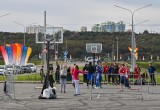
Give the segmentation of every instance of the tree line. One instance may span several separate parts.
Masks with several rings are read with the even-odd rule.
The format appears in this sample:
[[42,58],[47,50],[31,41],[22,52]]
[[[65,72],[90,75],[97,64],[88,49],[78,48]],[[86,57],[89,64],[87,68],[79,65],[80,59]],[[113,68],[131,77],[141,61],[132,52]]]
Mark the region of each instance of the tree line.
[[[69,58],[71,54],[72,58],[77,58],[84,59],[85,56],[89,56],[93,55],[91,53],[87,53],[86,48],[86,43],[102,43],[102,52],[98,55],[102,58],[107,58],[109,54],[111,58],[113,50],[116,57],[117,47],[117,37],[118,39],[118,47],[119,55],[123,56],[122,57],[122,60],[127,60],[130,55],[130,50],[129,52],[128,47],[131,47],[131,32],[116,32],[112,33],[104,32],[78,32],[64,31],[63,38],[63,42],[62,44],[58,44],[58,54],[59,58],[63,58],[64,56],[64,51],[68,51],[68,58]],[[144,55],[145,60],[149,60],[151,59],[151,55],[153,56],[153,60],[155,60],[158,58],[156,57],[160,55],[160,34],[156,33],[148,33],[148,31],[145,31],[142,33],[135,34],[136,42],[136,46],[139,50],[138,51],[138,56],[139,56],[138,60],[142,60],[142,59]],[[15,43],[22,43],[23,45],[24,37],[24,33],[16,33],[4,32],[0,32],[0,45]],[[26,46],[32,47],[33,51],[31,55],[30,59],[38,59],[38,55],[43,52],[42,51],[42,45],[40,44],[36,44],[36,35],[34,34],[25,34],[26,40]],[[51,54],[51,58],[54,58],[55,53],[53,48],[50,52]],[[114,44],[114,50],[113,47],[113,42]]]

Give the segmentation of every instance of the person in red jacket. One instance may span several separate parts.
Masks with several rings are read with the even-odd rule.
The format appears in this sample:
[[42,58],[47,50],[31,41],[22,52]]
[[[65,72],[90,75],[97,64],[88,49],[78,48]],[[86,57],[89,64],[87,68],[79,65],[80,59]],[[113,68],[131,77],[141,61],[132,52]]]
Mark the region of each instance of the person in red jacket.
[[[109,67],[109,65],[107,63],[104,67],[104,72],[103,72],[106,83],[107,82],[107,78]],[[109,82],[109,81],[108,80],[108,82]]]
[[140,72],[141,70],[139,66],[137,64],[134,70],[136,80],[137,79],[141,78],[140,77]]
[[74,84],[75,83],[76,94],[73,95],[75,96],[80,95],[80,91],[79,82],[79,73],[83,73],[81,74],[87,73],[87,71],[80,71],[78,65],[76,65],[74,70],[73,73]]
[[127,86],[129,90],[131,87],[130,88],[128,77],[129,79],[129,70],[128,66],[125,66],[125,64],[122,64],[119,70],[120,78],[121,82],[120,80],[120,86],[121,90],[119,91],[123,91],[123,86],[124,84],[126,88]]
[[76,65],[75,63],[71,69],[71,73],[70,71],[72,78],[72,84],[75,89],[74,77],[73,79],[73,73]]

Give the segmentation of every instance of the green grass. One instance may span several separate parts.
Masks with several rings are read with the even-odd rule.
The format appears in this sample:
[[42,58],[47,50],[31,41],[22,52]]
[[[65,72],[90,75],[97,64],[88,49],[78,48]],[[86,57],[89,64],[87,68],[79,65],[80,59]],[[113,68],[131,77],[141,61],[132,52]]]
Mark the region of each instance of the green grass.
[[[16,75],[15,77],[15,81],[40,81],[41,78],[39,74],[23,74],[21,75]],[[5,81],[6,77],[7,76],[0,76],[0,81]]]
[[[151,62],[137,62],[138,65],[142,68],[148,69],[149,67],[149,63]],[[152,62],[153,66],[155,67],[157,72],[160,73],[160,62]]]
[[[15,81],[40,81],[41,79],[41,75],[40,77],[39,73],[35,73],[37,74],[24,74],[18,75],[15,77]],[[142,69],[141,68],[142,73],[147,73],[147,70],[146,70],[148,67],[148,62],[137,62],[137,63]],[[160,70],[160,62],[154,62],[153,64],[157,70],[158,74],[159,73],[157,77],[156,76],[157,82],[158,83],[160,84],[160,72],[159,74]],[[5,76],[0,76],[0,81],[5,81],[6,77],[5,79]],[[80,81],[83,81],[83,75],[81,74],[79,75]],[[83,66],[80,66],[79,69],[82,70],[83,68]],[[150,80],[150,78],[146,79],[149,80]],[[55,76],[53,76],[54,78],[55,80]]]
[[22,75],[17,75],[15,79],[15,81],[39,81],[41,78],[42,77],[38,74],[26,74]]

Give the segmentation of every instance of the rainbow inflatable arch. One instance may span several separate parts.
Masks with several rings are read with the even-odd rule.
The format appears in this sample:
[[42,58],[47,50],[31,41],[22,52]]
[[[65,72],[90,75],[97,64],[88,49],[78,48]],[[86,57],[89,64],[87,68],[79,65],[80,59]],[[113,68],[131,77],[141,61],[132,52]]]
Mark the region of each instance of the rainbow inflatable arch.
[[13,44],[6,44],[6,46],[0,46],[0,50],[4,59],[5,63],[5,65],[13,65],[13,64],[21,66],[24,65],[26,65],[28,61],[30,54],[31,56],[32,49],[31,47],[23,46],[23,45],[19,43],[15,43]]

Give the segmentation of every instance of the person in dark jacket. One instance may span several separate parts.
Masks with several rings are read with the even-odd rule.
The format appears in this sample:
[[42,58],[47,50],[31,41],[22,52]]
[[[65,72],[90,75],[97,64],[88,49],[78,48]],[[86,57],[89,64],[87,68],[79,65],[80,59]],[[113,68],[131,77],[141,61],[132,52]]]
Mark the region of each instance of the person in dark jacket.
[[59,82],[60,78],[60,66],[61,65],[57,64],[55,76],[56,82]]
[[150,75],[151,81],[151,82],[153,86],[156,85],[155,74],[156,69],[154,68],[156,67],[152,66],[151,62],[149,65],[148,71]]
[[[87,83],[87,74],[83,74],[83,82],[86,83]],[[83,71],[87,71],[88,64],[85,64],[84,69],[83,67]]]
[[94,80],[94,75],[93,75],[95,71],[95,69],[93,65],[92,66],[92,62],[89,62],[89,64],[87,68],[88,73],[87,76],[87,88],[89,88],[89,81],[91,81],[92,85],[93,88]]

